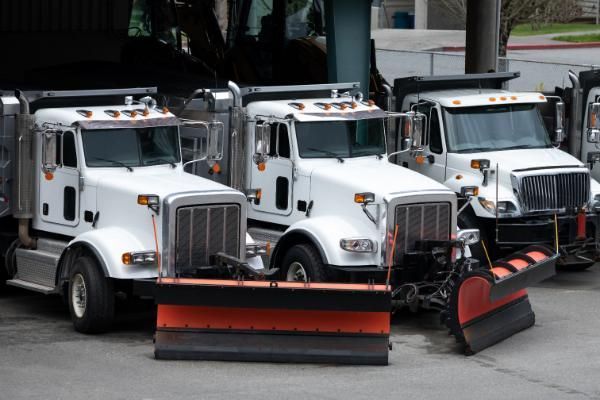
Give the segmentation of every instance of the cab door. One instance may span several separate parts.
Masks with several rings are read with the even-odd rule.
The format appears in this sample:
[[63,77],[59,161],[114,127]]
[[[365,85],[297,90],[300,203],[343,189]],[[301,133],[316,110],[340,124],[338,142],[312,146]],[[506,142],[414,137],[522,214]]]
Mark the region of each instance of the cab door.
[[292,211],[293,163],[291,159],[290,132],[289,125],[285,122],[270,122],[270,147],[267,161],[262,172],[256,165],[252,164],[251,181],[251,189],[261,189],[261,198],[257,201],[251,202],[253,210],[272,214],[283,215],[289,215]]
[[399,157],[402,165],[427,176],[439,182],[444,182],[446,174],[446,154],[444,146],[444,136],[440,113],[437,107],[428,104],[419,106],[417,110],[427,116],[426,124],[426,134],[424,138],[424,162],[418,163],[414,156],[409,152],[402,153]]
[[[40,169],[39,214],[42,220],[46,222],[69,226],[77,226],[79,222],[79,212],[80,194],[79,190],[80,178],[77,153],[76,137],[73,131],[50,133],[43,133],[42,144],[42,155],[44,168]],[[49,163],[49,159],[54,159],[56,164],[52,167]]]

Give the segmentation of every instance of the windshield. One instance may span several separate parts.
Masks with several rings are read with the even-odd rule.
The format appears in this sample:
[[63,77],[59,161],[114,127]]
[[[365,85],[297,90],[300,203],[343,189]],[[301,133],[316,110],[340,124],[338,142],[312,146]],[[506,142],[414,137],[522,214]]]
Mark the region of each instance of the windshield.
[[358,121],[331,121],[309,122],[296,122],[295,126],[300,158],[342,158],[378,155],[385,153],[384,127],[383,118]]
[[537,108],[534,104],[516,104],[514,105],[490,106],[455,108],[445,108],[444,111],[447,133],[448,150],[452,152],[479,152],[497,150],[540,148],[551,147],[550,139]]
[[178,128],[174,126],[161,127],[87,130],[82,130],[82,138],[85,158],[87,167],[134,167],[164,164],[172,164],[180,161],[180,157]]

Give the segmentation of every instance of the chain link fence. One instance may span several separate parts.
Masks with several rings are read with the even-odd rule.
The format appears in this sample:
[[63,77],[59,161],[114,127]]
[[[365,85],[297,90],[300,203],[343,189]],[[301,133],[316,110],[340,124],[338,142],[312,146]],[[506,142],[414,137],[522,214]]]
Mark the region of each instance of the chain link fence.
[[[448,75],[464,74],[465,55],[461,54],[415,51],[377,50],[377,66],[385,78],[393,85],[394,78],[410,76]],[[508,58],[499,58],[499,71],[517,71],[521,73],[520,78],[508,82],[509,89],[516,91],[552,91],[557,86],[562,87],[570,85],[568,78],[568,71],[573,70],[576,74],[581,71],[600,68],[600,65],[584,64],[574,64],[556,63]]]

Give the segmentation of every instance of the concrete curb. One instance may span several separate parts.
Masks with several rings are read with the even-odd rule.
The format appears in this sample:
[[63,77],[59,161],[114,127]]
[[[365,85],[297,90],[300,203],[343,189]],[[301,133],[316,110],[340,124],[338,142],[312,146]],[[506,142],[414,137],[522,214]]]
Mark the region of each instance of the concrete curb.
[[[507,50],[541,50],[564,49],[591,48],[596,48],[600,47],[600,42],[587,42],[585,43],[567,43],[545,44],[534,44],[512,45],[507,45]],[[448,46],[440,48],[439,51],[452,52],[456,52],[465,51],[465,46]]]

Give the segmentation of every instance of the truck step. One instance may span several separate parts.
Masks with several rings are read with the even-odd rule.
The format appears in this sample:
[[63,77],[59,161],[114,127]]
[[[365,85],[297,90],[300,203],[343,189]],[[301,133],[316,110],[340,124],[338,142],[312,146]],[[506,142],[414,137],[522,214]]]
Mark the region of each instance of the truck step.
[[21,280],[43,286],[50,287],[54,287],[58,262],[61,255],[43,250],[16,249],[17,273],[15,278]]
[[31,282],[26,281],[19,279],[14,279],[6,281],[7,285],[18,287],[33,291],[39,292],[45,294],[51,294],[55,293],[55,288],[53,287],[46,286]]

